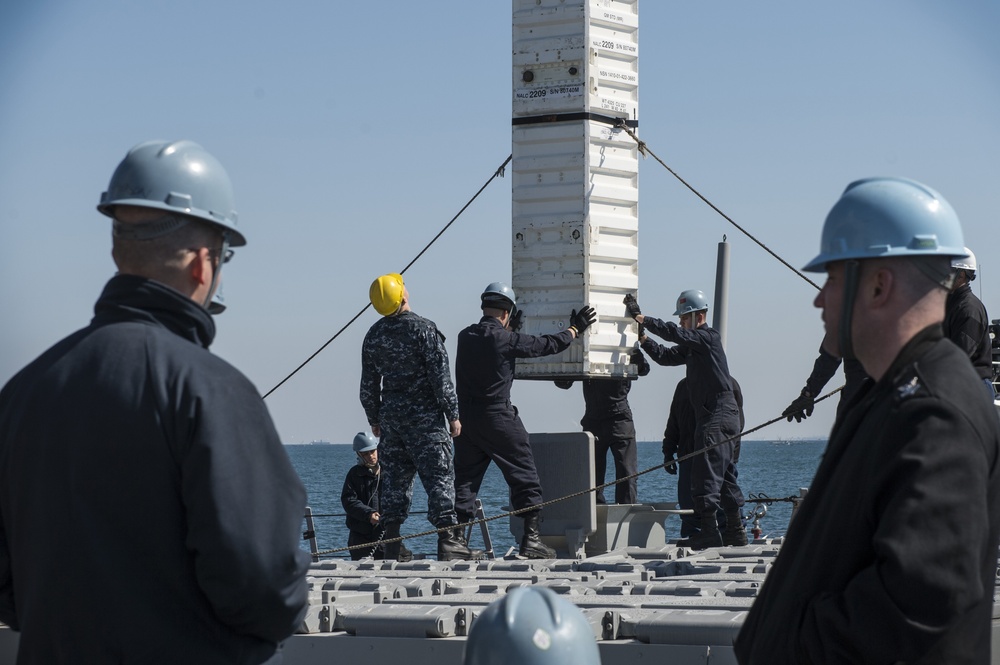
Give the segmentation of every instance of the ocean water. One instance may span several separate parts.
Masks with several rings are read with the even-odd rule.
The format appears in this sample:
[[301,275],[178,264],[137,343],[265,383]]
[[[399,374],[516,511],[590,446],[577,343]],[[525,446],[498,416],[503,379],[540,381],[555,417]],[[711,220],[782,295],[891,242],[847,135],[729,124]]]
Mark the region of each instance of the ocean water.
[[[357,460],[350,445],[287,445],[286,449],[307,490],[320,551],[346,546],[348,533],[340,498],[346,472]],[[739,483],[748,500],[745,510],[749,512],[755,505],[750,499],[750,494],[781,498],[798,495],[800,488],[808,488],[826,445],[826,440],[789,441],[743,441],[739,471]],[[656,469],[638,478],[638,500],[646,503],[676,501],[676,476],[667,474],[663,469]],[[487,517],[504,512],[508,497],[507,486],[495,465],[491,465],[484,479],[480,494]],[[422,532],[433,528],[426,518],[426,496],[418,478],[415,482],[410,516],[401,529],[402,534]],[[767,508],[767,514],[759,522],[764,535],[778,536],[784,534],[791,512],[791,503],[777,502]],[[638,442],[639,471],[662,464],[661,442]],[[504,518],[489,523],[495,551],[502,553],[515,543]],[[436,552],[436,536],[431,535],[408,540],[406,545],[415,552],[428,554]],[[679,538],[679,519],[671,516],[664,522],[667,539]],[[473,535],[472,546],[482,545],[477,529]],[[329,558],[348,557],[347,552],[324,555]],[[613,479],[613,463],[609,460],[608,482]],[[613,487],[604,491],[613,497]]]

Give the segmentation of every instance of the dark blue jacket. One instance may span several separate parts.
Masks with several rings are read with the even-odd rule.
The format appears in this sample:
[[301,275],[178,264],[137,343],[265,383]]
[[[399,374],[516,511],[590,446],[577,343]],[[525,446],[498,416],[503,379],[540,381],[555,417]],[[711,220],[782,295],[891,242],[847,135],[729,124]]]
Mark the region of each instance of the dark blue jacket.
[[456,387],[461,412],[491,405],[510,403],[510,391],[514,376],[515,359],[546,356],[558,353],[568,348],[573,339],[573,334],[568,329],[560,333],[538,336],[511,332],[505,329],[495,317],[483,316],[479,322],[461,331],[457,339],[456,366]]
[[110,280],[96,305],[92,324],[59,342],[15,376],[0,393],[0,620],[21,631],[19,663],[259,663],[268,659],[300,623],[306,608],[308,554],[299,547],[306,496],[257,390],[239,371],[207,350],[216,330],[206,310],[164,284],[125,274]]
[[719,393],[732,391],[728,363],[719,332],[705,324],[693,330],[683,328],[672,322],[665,322],[647,315],[642,323],[647,331],[677,345],[673,347],[665,347],[647,338],[642,347],[654,361],[661,365],[673,366],[686,365],[686,374],[691,402],[697,417],[706,410],[714,410],[715,398]]

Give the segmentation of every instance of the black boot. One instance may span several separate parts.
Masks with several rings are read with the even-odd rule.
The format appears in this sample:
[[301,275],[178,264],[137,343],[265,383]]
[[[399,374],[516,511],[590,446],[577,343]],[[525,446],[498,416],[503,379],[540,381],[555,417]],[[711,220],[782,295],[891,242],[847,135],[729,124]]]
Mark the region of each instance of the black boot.
[[456,526],[439,532],[438,549],[438,561],[463,560],[471,560],[481,558],[484,553],[480,550],[473,550],[469,548],[460,528]]
[[520,556],[531,559],[552,559],[556,557],[556,551],[542,542],[539,532],[540,510],[535,511],[523,514],[524,524],[524,532],[520,546]]
[[[384,557],[385,560],[395,560],[401,562],[408,562],[413,560],[412,552],[403,544],[403,540],[393,543],[387,543],[383,545]],[[389,523],[385,525],[385,533],[383,537],[386,541],[400,536],[400,524],[396,523]]]
[[722,534],[723,546],[746,546],[748,543],[745,526],[741,518],[739,508],[734,509],[727,509],[725,513],[726,517],[726,527]]
[[677,541],[677,547],[686,547],[695,550],[702,550],[711,547],[719,547],[723,545],[722,535],[719,530],[717,517],[715,508],[704,512],[700,516],[700,531],[688,538]]

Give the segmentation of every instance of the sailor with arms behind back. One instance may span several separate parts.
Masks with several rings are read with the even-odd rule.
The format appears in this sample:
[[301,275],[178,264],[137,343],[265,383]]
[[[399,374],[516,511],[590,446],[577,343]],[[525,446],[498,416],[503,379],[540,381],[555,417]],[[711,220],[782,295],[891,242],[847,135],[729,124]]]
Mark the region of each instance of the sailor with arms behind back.
[[117,168],[97,209],[113,219],[113,256],[118,270],[98,299],[92,324],[57,343],[14,377],[0,393],[0,620],[20,632],[19,664],[103,663],[192,664],[281,662],[281,643],[299,626],[307,606],[306,572],[310,556],[299,547],[306,496],[257,390],[238,370],[208,351],[216,330],[207,308],[218,287],[220,272],[233,250],[247,242],[237,227],[232,188],[226,172],[212,155],[191,141],[154,141],[135,146]]
[[962,231],[955,211],[939,193],[917,182],[898,178],[874,178],[851,183],[828,215],[823,228],[820,254],[803,269],[828,274],[814,305],[821,309],[831,356],[858,359],[871,379],[838,416],[809,492],[790,527],[779,554],[739,633],[734,649],[740,663],[889,663],[954,664],[989,663],[1000,521],[1000,421],[967,355],[942,335],[952,257],[964,255]]

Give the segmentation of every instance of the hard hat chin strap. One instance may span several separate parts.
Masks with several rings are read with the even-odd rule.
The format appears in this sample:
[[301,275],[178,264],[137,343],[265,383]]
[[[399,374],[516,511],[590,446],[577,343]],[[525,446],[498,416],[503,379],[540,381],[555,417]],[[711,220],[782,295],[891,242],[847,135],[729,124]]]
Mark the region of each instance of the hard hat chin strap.
[[213,270],[213,277],[205,299],[202,304],[202,307],[208,310],[216,291],[218,287],[221,272],[225,257],[229,247],[230,242],[229,233],[225,232],[223,235],[223,241],[216,266]]
[[856,300],[860,267],[860,263],[856,260],[847,260],[845,264],[842,308],[838,333],[838,339],[842,360],[855,360],[851,331],[854,305]]

